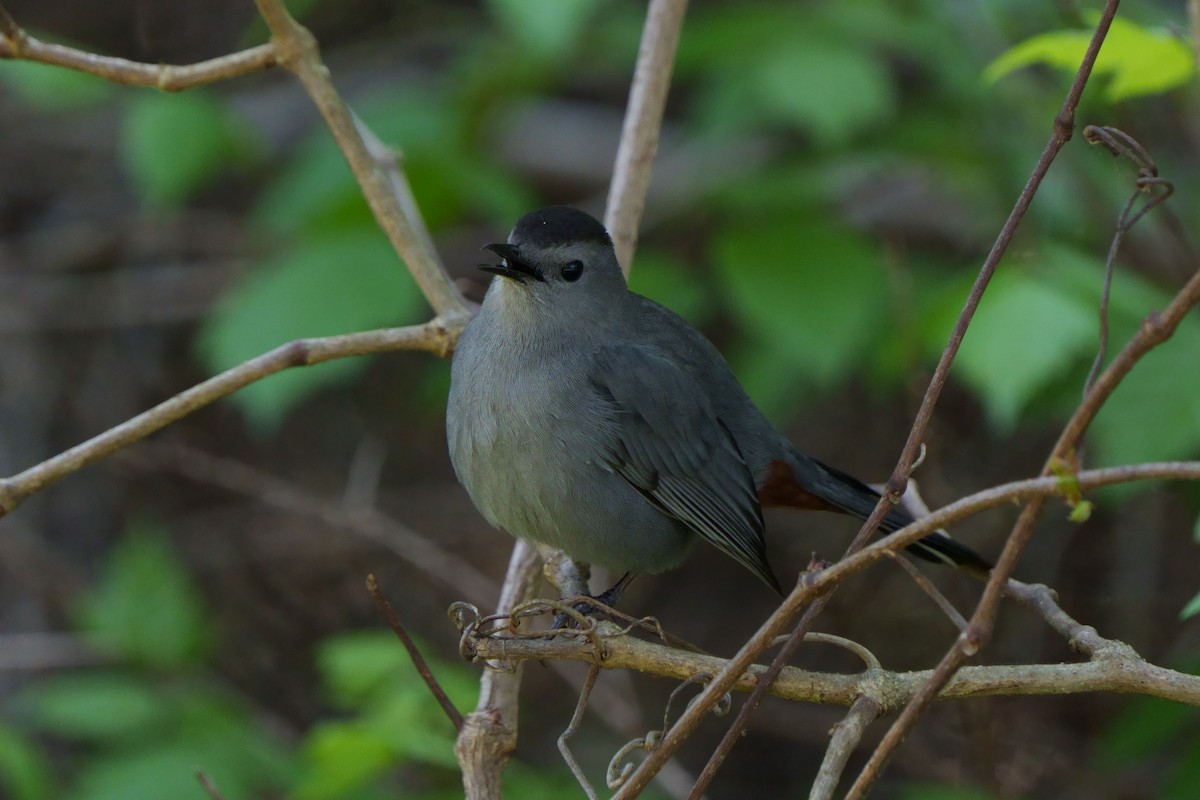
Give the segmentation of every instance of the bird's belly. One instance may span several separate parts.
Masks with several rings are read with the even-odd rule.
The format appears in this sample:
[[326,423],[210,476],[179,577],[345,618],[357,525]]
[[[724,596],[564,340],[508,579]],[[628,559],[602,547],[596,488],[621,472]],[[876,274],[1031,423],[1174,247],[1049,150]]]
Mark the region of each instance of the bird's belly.
[[579,456],[580,447],[559,427],[556,434],[539,438],[528,430],[517,436],[499,430],[479,431],[467,445],[473,453],[454,459],[465,466],[459,473],[473,500],[489,522],[519,538],[536,541],[564,551],[573,558],[618,572],[659,572],[677,566],[690,551],[693,535],[682,523],[662,513],[619,476],[596,461]]

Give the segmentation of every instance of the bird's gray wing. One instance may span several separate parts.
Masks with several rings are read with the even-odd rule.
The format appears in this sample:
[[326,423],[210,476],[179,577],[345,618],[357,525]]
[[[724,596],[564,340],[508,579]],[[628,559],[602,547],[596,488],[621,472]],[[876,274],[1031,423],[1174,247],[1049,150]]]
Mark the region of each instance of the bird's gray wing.
[[604,464],[627,481],[662,512],[677,519],[743,565],[779,592],[781,587],[765,559],[764,524],[752,474],[728,428],[716,414],[704,390],[691,375],[651,347],[635,345],[606,345],[600,349],[591,383],[611,412],[609,425],[601,434]]

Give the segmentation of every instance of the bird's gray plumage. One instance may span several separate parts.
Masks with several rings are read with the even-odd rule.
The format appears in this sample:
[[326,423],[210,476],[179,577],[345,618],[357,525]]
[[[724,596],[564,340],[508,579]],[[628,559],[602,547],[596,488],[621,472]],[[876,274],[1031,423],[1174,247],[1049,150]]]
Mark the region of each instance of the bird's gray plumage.
[[[791,445],[759,412],[714,346],[692,326],[666,308],[628,290],[606,232],[593,218],[573,208],[555,207],[531,213],[518,222],[506,244],[489,245],[505,262],[485,268],[502,277],[492,282],[480,311],[461,335],[453,361],[447,420],[450,453],[457,475],[488,522],[516,536],[548,544],[577,559],[621,572],[660,572],[680,564],[698,534],[778,590],[779,585],[766,560],[761,505],[774,497],[778,504],[833,509],[865,517],[879,496],[854,478],[822,464]],[[935,534],[920,543],[917,555],[985,569],[988,563],[945,535]],[[912,520],[894,510],[882,526],[892,531]]]

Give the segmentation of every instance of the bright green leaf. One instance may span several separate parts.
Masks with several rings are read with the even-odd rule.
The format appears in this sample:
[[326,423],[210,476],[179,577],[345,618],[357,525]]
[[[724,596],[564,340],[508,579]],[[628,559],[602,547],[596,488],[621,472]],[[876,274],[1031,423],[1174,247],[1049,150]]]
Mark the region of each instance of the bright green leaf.
[[32,106],[48,111],[66,111],[95,105],[111,97],[116,87],[107,81],[75,70],[27,61],[5,60],[0,68],[0,82]]
[[1094,504],[1090,501],[1085,500],[1074,504],[1069,515],[1069,521],[1076,523],[1081,523],[1086,522],[1090,518],[1094,508]]
[[[1089,353],[1096,340],[1095,312],[1075,297],[1066,295],[1030,274],[1002,271],[992,282],[968,330],[953,370],[979,393],[993,422],[1004,430],[1015,424],[1021,411],[1036,395]],[[944,332],[929,344],[938,350],[944,345]],[[961,298],[956,298],[952,306],[955,314],[961,305]]]
[[162,731],[170,713],[147,683],[125,673],[91,671],[86,673],[66,674],[45,678],[27,688],[20,697],[19,704],[26,708],[28,717],[37,728],[66,737],[94,740],[111,740],[130,737],[144,737],[156,730]]
[[[1106,98],[1114,102],[1138,96],[1161,93],[1185,84],[1192,79],[1195,69],[1194,55],[1188,45],[1166,30],[1146,28],[1118,17],[1113,23],[1096,61],[1093,73],[1112,77],[1105,89]],[[1018,69],[1035,64],[1043,64],[1072,73],[1078,69],[1092,35],[1090,31],[1064,30],[1037,35],[1011,48],[991,63],[983,73],[984,81],[993,82]]]
[[[304,242],[251,272],[240,286],[227,295],[202,329],[197,345],[204,360],[213,371],[226,369],[293,339],[337,334],[415,322],[424,303],[415,285],[382,234],[375,228],[357,228]],[[291,408],[321,388],[348,380],[365,366],[361,359],[342,359],[310,367],[291,369],[257,382],[233,396],[255,427],[266,432],[278,426]]]
[[604,0],[489,0],[488,4],[493,15],[506,27],[521,46],[537,54],[554,58],[563,56],[572,50]]
[[0,724],[0,796],[9,797],[13,800],[47,800],[51,797],[54,772],[49,758],[34,743],[10,726]]
[[207,641],[207,625],[201,599],[186,570],[170,548],[164,532],[149,525],[139,524],[131,528],[111,552],[100,583],[81,605],[82,624],[98,643],[128,659],[157,666],[172,666],[188,663],[201,653]]
[[230,113],[222,103],[209,94],[194,90],[183,94],[141,93],[135,95],[126,114],[122,143],[123,161],[140,195],[150,204],[170,206],[176,205],[232,164],[242,163],[257,146],[249,129]]

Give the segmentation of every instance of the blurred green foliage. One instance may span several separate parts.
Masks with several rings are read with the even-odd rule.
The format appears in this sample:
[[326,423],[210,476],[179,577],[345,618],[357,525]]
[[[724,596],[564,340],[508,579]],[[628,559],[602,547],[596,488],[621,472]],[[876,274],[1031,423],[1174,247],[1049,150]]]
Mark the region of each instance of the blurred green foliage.
[[[1090,33],[1061,19],[1062,5],[999,0],[949,6],[936,1],[696,3],[684,28],[670,119],[685,139],[720,145],[747,135],[771,137],[775,155],[698,196],[639,254],[631,285],[702,325],[721,326],[726,352],[751,393],[776,420],[800,412],[804,395],[855,380],[887,392],[936,362],[989,243],[1036,159]],[[281,741],[249,703],[218,681],[209,660],[214,634],[198,594],[154,525],[142,524],[112,554],[100,582],[80,603],[78,630],[114,658],[114,665],[42,678],[29,684],[12,719],[0,720],[0,787],[17,800],[203,796],[191,773],[202,767],[228,797],[394,797],[397,766],[421,782],[423,798],[462,796],[451,754],[452,731],[396,643],[383,634],[350,634],[323,644],[317,662],[338,715],[313,727],[298,744]],[[208,370],[222,370],[292,339],[419,322],[430,312],[379,230],[329,135],[319,128],[291,150],[270,156],[217,90],[169,95],[115,88],[101,81],[43,65],[4,62],[0,82],[39,107],[59,112],[117,99],[124,115],[121,150],[131,183],[149,208],[176,209],[230,171],[281,163],[251,203],[250,219],[267,252],[203,323],[195,349]],[[523,104],[561,96],[622,98],[636,51],[644,3],[622,0],[489,0],[445,54],[433,80],[354,97],[354,108],[382,140],[404,151],[404,169],[434,233],[470,219],[503,231],[541,200],[537,189],[499,160],[488,131]],[[1098,343],[1097,311],[1112,223],[1132,186],[1132,168],[1087,149],[1078,136],[1055,165],[978,312],[951,376],[975,393],[996,433],[1064,416],[1074,406]],[[1193,314],[1168,344],[1145,359],[1106,405],[1090,432],[1094,463],[1112,464],[1195,456],[1200,450],[1200,322]],[[1090,118],[1149,119],[1142,129],[1158,137],[1155,119],[1195,116],[1194,61],[1188,48],[1162,30],[1185,25],[1156,6],[1133,9],[1113,27],[1082,109]],[[1154,758],[1165,778],[1164,798],[1200,795],[1200,735],[1192,709],[1136,699],[1109,728],[1095,756],[1114,771],[1136,758]],[[254,429],[268,434],[315,393],[345,386],[363,371],[356,359],[279,374],[234,396]],[[1134,272],[1119,261],[1112,290],[1110,359],[1149,314],[1165,306],[1176,283]],[[508,771],[510,797],[569,796],[578,792],[564,771],[548,775],[517,765]],[[935,203],[922,237],[889,229],[888,220],[919,227],[922,203],[884,189],[896,174],[930,188]],[[460,709],[472,705],[474,672],[438,663],[434,668]],[[1179,186],[1196,186],[1195,165],[1165,136],[1162,160]],[[899,795],[912,800],[968,800],[978,792],[913,785]],[[1200,216],[1194,191],[1180,192],[1169,202],[1183,220]],[[45,739],[70,747],[68,769],[51,770]],[[1137,230],[1156,231],[1156,211]],[[1183,614],[1200,614],[1200,594]]]
[[[108,666],[82,668],[37,678],[20,690],[11,720],[0,720],[0,795],[20,800],[151,800],[207,797],[195,774],[201,770],[228,797],[284,796],[296,800],[396,797],[398,771],[426,798],[461,798],[461,782],[453,752],[455,731],[391,631],[350,632],[321,642],[316,657],[318,672],[337,716],[315,724],[298,742],[287,739],[245,698],[222,683],[209,658],[212,624],[184,567],[170,549],[166,532],[147,522],[136,524],[113,550],[97,585],[79,598],[81,633],[112,661]],[[575,785],[567,770],[535,770],[517,763],[505,780],[508,797],[529,798],[569,795]],[[453,703],[464,713],[474,706],[479,684],[476,669],[431,659],[431,668]],[[56,760],[52,762],[43,742],[56,741]]]
[[[248,797],[285,786],[294,768],[295,756],[257,717],[257,709],[218,680],[205,665],[212,628],[187,571],[170,549],[163,531],[148,523],[139,523],[112,550],[98,585],[78,598],[80,631],[112,664],[48,675],[26,685],[14,702],[16,729],[6,734],[17,742],[13,750],[0,760],[0,778],[16,797],[36,798],[50,796],[67,800],[155,800],[159,798],[205,798],[194,773],[201,769],[231,797]],[[69,747],[70,757],[64,761],[60,752],[53,769],[28,737],[33,731]]]

